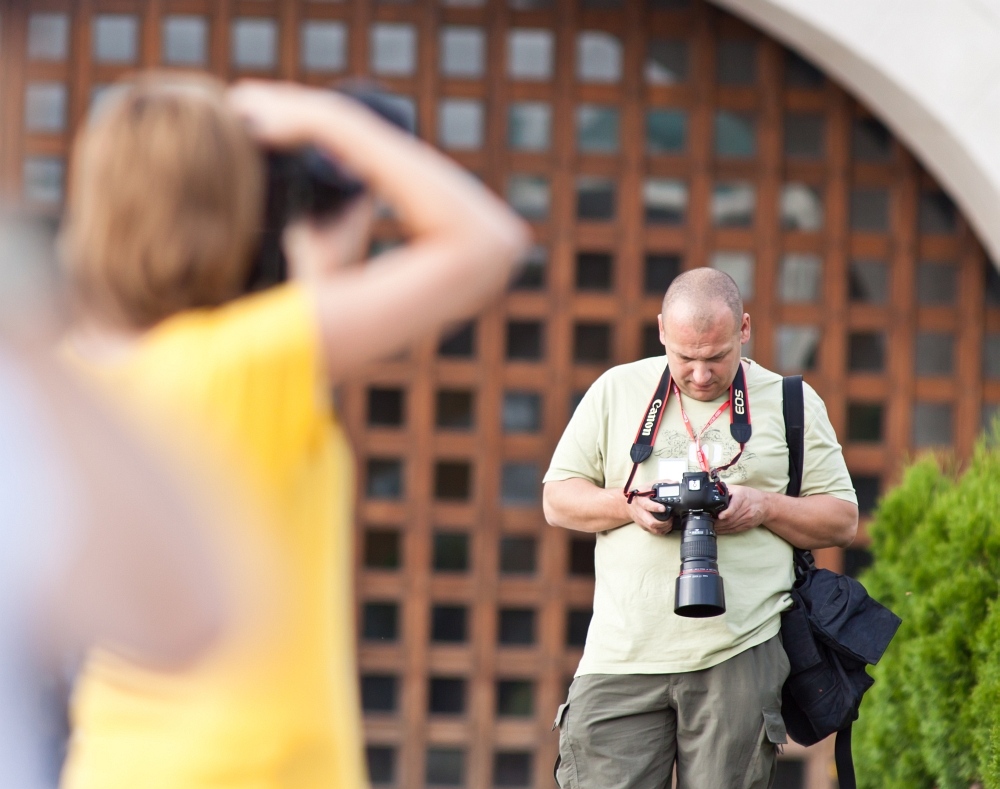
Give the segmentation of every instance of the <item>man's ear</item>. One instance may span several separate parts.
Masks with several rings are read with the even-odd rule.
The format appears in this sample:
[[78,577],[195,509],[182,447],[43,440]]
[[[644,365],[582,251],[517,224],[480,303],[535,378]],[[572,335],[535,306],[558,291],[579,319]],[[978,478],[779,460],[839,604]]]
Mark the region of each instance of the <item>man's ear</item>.
[[[742,346],[749,342],[751,334],[751,321],[748,313],[744,313],[740,333],[740,340]],[[662,335],[662,325],[661,327],[661,337]]]
[[665,339],[665,335],[663,323],[663,317],[661,312],[657,317],[659,332],[659,337],[661,344],[665,347],[666,342]]

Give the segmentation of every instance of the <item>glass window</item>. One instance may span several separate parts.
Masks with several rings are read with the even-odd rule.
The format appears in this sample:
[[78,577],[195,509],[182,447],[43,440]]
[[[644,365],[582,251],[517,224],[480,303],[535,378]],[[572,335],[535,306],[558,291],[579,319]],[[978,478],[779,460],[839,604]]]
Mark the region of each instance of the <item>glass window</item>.
[[427,748],[425,784],[435,786],[464,786],[465,751],[461,749],[455,748]]
[[644,180],[643,189],[644,219],[648,224],[679,225],[684,223],[688,204],[688,193],[687,184],[682,180],[663,178],[648,178]]
[[136,16],[125,14],[98,14],[92,20],[92,55],[95,62],[104,63],[128,64],[136,61],[138,54],[138,22]]
[[819,300],[822,278],[822,262],[819,256],[811,253],[786,253],[781,260],[779,280],[779,292],[781,301],[787,303],[814,303]]
[[506,462],[502,464],[501,475],[501,503],[505,506],[527,506],[536,504],[540,500],[541,482],[541,475],[537,464],[532,462]]
[[938,446],[951,446],[953,442],[953,431],[952,406],[947,403],[918,403],[914,405],[912,436],[913,445],[918,448]]
[[662,297],[673,280],[681,273],[682,259],[679,254],[661,254],[651,253],[645,255],[644,266],[644,292],[651,295]]
[[856,303],[883,304],[888,301],[888,266],[883,261],[862,259],[851,261],[849,273],[849,296],[851,301]]
[[853,158],[860,161],[880,163],[890,161],[892,153],[892,136],[888,129],[880,122],[874,118],[857,118],[852,121],[851,134],[851,152]]
[[678,39],[667,40],[659,39],[649,40],[644,70],[646,82],[656,85],[670,85],[687,81],[689,73],[689,50],[687,41]]
[[403,497],[403,470],[402,461],[398,459],[382,459],[372,458],[367,461],[367,479],[366,494],[368,498],[379,499],[399,499]]
[[622,74],[622,44],[618,38],[608,33],[599,31],[581,31],[577,37],[577,76],[580,81],[594,83],[615,83],[620,81]]
[[749,40],[722,40],[718,42],[717,54],[717,79],[719,84],[730,86],[747,86],[755,84],[757,80],[756,70],[757,66],[757,46],[755,41]]
[[926,234],[951,234],[957,231],[957,213],[955,205],[947,194],[941,191],[921,192],[919,203],[919,231]]
[[531,609],[500,609],[499,615],[498,640],[500,645],[523,646],[529,646],[535,643],[536,618],[535,611]]
[[711,267],[728,274],[736,283],[743,299],[748,301],[753,298],[754,290],[754,276],[755,262],[752,253],[735,251],[720,251],[713,253],[711,260]]
[[429,713],[433,714],[456,715],[464,714],[466,703],[466,682],[463,678],[441,677],[430,677],[429,699]]
[[208,40],[208,22],[205,17],[189,15],[166,16],[162,29],[162,57],[165,64],[180,66],[204,66],[207,62]]
[[523,175],[513,175],[508,178],[507,195],[507,201],[523,218],[531,220],[542,220],[548,217],[550,202],[550,185],[548,180],[545,176]]
[[543,343],[543,327],[540,321],[508,321],[507,328],[506,356],[508,360],[534,361],[541,359],[544,352]]
[[981,429],[989,434],[987,438],[989,445],[994,448],[997,444],[997,436],[994,428],[998,427],[995,422],[1000,414],[1000,404],[996,403],[984,403],[981,410]]
[[889,191],[881,188],[856,188],[851,190],[850,201],[850,222],[852,230],[866,232],[887,232],[889,225]]
[[483,28],[464,26],[445,26],[441,32],[440,68],[442,74],[448,77],[472,79],[479,78],[484,74],[485,66],[486,40]]
[[578,106],[576,111],[577,133],[577,144],[580,152],[597,153],[616,153],[619,148],[619,139],[620,115],[618,110],[613,107],[586,104]]
[[748,182],[717,182],[713,187],[711,203],[711,211],[713,223],[716,227],[751,227],[754,219],[755,205],[755,189],[753,184]]
[[509,574],[530,575],[536,572],[537,558],[537,542],[534,537],[512,536],[505,536],[500,539],[500,574]]
[[820,328],[813,326],[779,326],[777,333],[777,354],[779,370],[784,374],[799,374],[816,369],[820,338]]
[[467,533],[443,531],[434,533],[433,546],[433,569],[437,572],[467,572],[469,568],[469,537]]
[[29,18],[27,51],[28,59],[34,61],[42,61],[59,62],[67,59],[69,48],[69,16],[64,13],[32,13]]
[[442,0],[442,5],[449,7],[480,7],[486,5],[486,0]]
[[271,70],[276,67],[278,54],[278,26],[274,20],[258,18],[238,18],[232,24],[232,64],[238,68],[258,70]]
[[[862,548],[850,547],[845,549],[843,558],[844,564],[844,574],[856,578],[867,568],[871,566],[873,562],[873,558],[869,550]],[[804,781],[804,776],[790,786],[803,785]]]
[[531,787],[532,761],[532,754],[527,752],[497,752],[494,757],[493,783],[495,787]]
[[823,73],[807,60],[794,51],[786,49],[784,53],[784,81],[786,86],[800,88],[813,89],[822,87],[826,81]]
[[573,360],[578,363],[598,363],[609,362],[611,355],[611,326],[601,323],[576,323],[574,329]]
[[56,82],[37,82],[27,84],[25,100],[25,129],[30,132],[51,133],[61,132],[65,129],[67,109],[67,92],[64,84]]
[[508,145],[511,149],[526,151],[547,151],[550,146],[552,123],[552,106],[544,102],[530,101],[512,103],[508,110]]
[[64,189],[65,167],[64,159],[60,157],[30,156],[24,159],[23,168],[23,195],[27,202],[42,205],[57,205],[62,201]]
[[882,404],[864,403],[848,403],[847,420],[847,426],[848,440],[854,442],[877,443],[882,441],[883,433],[883,408]]
[[577,218],[582,220],[601,221],[613,219],[615,214],[615,193],[616,183],[614,179],[598,176],[578,176],[576,180],[577,202]]
[[469,323],[442,339],[438,349],[438,353],[441,357],[462,359],[475,357],[476,332],[474,323]]
[[541,395],[533,392],[522,392],[514,391],[504,393],[502,412],[502,425],[504,433],[535,433],[541,430]]
[[657,324],[653,323],[642,327],[640,358],[659,357],[664,355],[665,349],[660,340],[659,333],[659,328]]
[[473,428],[474,418],[474,393],[466,390],[439,390],[436,396],[436,417],[435,424],[438,429],[467,430]]
[[687,112],[677,109],[650,109],[646,115],[646,132],[647,152],[652,155],[674,154],[683,152],[686,147],[687,121]]
[[691,4],[689,0],[648,0],[648,5],[650,9],[659,11],[680,10],[689,8]]
[[366,746],[366,758],[369,777],[372,784],[377,786],[394,784],[396,776],[396,752],[394,748],[386,746]]
[[482,103],[478,100],[464,99],[443,99],[439,105],[439,142],[443,147],[455,150],[474,150],[482,147],[484,128],[484,112]]
[[508,0],[508,6],[515,10],[527,11],[536,10],[544,10],[552,7],[552,0]]
[[609,291],[612,286],[612,257],[610,253],[598,252],[579,252],[576,257],[576,289],[581,290]]
[[498,680],[497,685],[497,715],[508,717],[531,717],[534,713],[534,686],[530,680]]
[[554,37],[552,31],[540,29],[514,29],[508,32],[508,74],[511,78],[519,80],[544,81],[551,79],[553,75],[554,49]]
[[581,647],[585,645],[587,634],[592,616],[592,609],[571,609],[567,611],[566,636],[566,645],[569,647]]
[[957,298],[958,283],[957,270],[954,266],[946,263],[928,262],[920,262],[917,267],[917,299],[919,304],[923,306],[934,306],[951,305],[955,303]]
[[449,501],[467,501],[471,494],[472,475],[471,464],[463,461],[440,461],[435,463],[434,486],[435,499]]
[[984,335],[982,368],[984,377],[991,380],[996,380],[1000,379],[1000,334],[994,333],[988,333]]
[[371,61],[371,68],[374,73],[383,76],[410,76],[416,72],[417,46],[417,36],[415,27],[411,24],[395,23],[377,23],[372,25],[370,33]]
[[851,332],[848,337],[848,369],[852,372],[875,373],[884,372],[887,342],[884,332]]
[[806,159],[821,159],[825,152],[825,119],[823,115],[815,114],[787,114],[784,119],[784,128],[783,145],[784,155],[789,158]]
[[397,677],[390,675],[362,675],[361,680],[361,688],[362,708],[365,713],[390,713],[397,710]]
[[595,538],[581,537],[571,537],[569,548],[569,575],[591,577],[595,576],[594,550],[595,546]]
[[517,290],[539,290],[545,287],[545,272],[547,265],[548,250],[543,246],[535,245],[529,252],[523,264],[523,268],[511,288]]
[[780,199],[780,212],[782,228],[786,230],[811,231],[816,231],[821,229],[823,225],[823,202],[819,188],[800,183],[789,183],[782,187]]
[[303,23],[301,30],[301,63],[304,70],[313,72],[332,73],[342,72],[347,68],[348,48],[347,29],[343,22],[310,20]]
[[460,643],[468,640],[468,612],[466,607],[451,605],[434,605],[431,611],[431,641],[439,643]]
[[364,552],[364,562],[366,569],[393,570],[399,569],[401,562],[401,541],[399,531],[394,529],[369,529],[365,531]]
[[995,307],[1000,305],[1000,275],[993,261],[987,260],[983,268],[984,279],[983,283],[985,295],[985,300],[988,307]]
[[916,336],[915,349],[915,368],[918,376],[947,376],[952,374],[953,370],[954,348],[954,338],[952,334],[939,332],[918,332]]
[[715,113],[714,124],[714,151],[717,157],[734,158],[751,158],[756,154],[755,117],[750,113],[739,112],[724,110],[719,110]]
[[371,641],[396,641],[398,637],[398,604],[389,602],[370,602],[364,604],[362,614],[362,627],[363,639]]
[[368,425],[373,426],[401,426],[404,421],[404,390],[397,388],[369,388],[368,393]]
[[586,9],[617,9],[622,7],[624,0],[581,0],[582,7]]
[[881,481],[878,476],[864,475],[856,475],[852,474],[851,478],[858,500],[859,511],[862,516],[870,515],[876,507],[880,492]]

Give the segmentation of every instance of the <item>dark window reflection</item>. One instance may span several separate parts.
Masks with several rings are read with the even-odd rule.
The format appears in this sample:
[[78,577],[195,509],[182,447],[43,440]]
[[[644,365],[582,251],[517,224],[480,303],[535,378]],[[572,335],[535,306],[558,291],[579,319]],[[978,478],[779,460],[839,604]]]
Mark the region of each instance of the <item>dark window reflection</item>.
[[659,333],[659,328],[657,324],[646,324],[642,329],[641,349],[639,358],[660,357],[665,355],[665,349],[660,340]]
[[954,304],[957,298],[958,282],[958,273],[955,266],[945,263],[920,262],[917,267],[917,299],[919,304],[923,306],[937,306]]
[[878,373],[884,371],[887,344],[885,334],[881,332],[851,332],[848,338],[848,369],[852,372]]
[[847,417],[848,426],[847,431],[849,441],[860,442],[881,442],[883,437],[883,408],[882,404],[857,403],[849,403]]
[[399,530],[368,529],[365,533],[364,562],[366,567],[371,569],[390,570],[399,569],[401,562],[401,542]]
[[714,151],[717,157],[732,158],[752,158],[756,152],[756,136],[755,119],[754,114],[724,110],[720,110],[715,113],[714,126]]
[[825,124],[825,119],[823,115],[815,114],[787,114],[784,119],[784,129],[783,148],[785,157],[803,159],[821,159],[825,152],[824,136]]
[[541,395],[533,392],[505,392],[503,403],[502,418],[503,432],[508,433],[531,433],[538,432],[541,428]]
[[465,501],[471,496],[471,464],[463,461],[440,461],[435,464],[434,485],[434,494],[436,499],[452,501]]
[[733,86],[749,86],[755,84],[757,80],[757,43],[752,40],[722,40],[718,42],[717,55],[717,79],[720,85]]
[[593,538],[579,537],[570,538],[569,555],[569,569],[570,575],[593,577],[595,573],[594,552],[595,543]]
[[[874,558],[869,550],[865,548],[853,547],[849,547],[844,550],[844,573],[849,576],[856,578],[861,575],[862,572],[873,564]],[[803,786],[801,783],[796,786]]]
[[501,468],[501,503],[506,506],[528,506],[536,504],[540,498],[541,486],[541,477],[538,464],[531,462],[505,462]]
[[510,321],[507,325],[507,350],[506,355],[509,360],[531,361],[540,359],[543,353],[543,327],[539,321]]
[[466,680],[459,678],[448,678],[432,677],[430,681],[428,710],[431,714],[454,715],[460,715],[465,712],[466,700]]
[[440,356],[451,358],[469,358],[475,356],[475,324],[470,323],[454,331],[442,340],[438,352]]
[[497,752],[494,759],[494,787],[527,787],[531,786],[532,760],[532,754],[525,752]]
[[578,252],[576,260],[576,286],[577,290],[602,291],[610,290],[612,286],[612,254],[603,252]]
[[954,348],[954,337],[951,333],[935,332],[917,332],[915,347],[915,366],[918,376],[947,376],[952,374],[953,370]]
[[681,39],[653,39],[648,42],[647,55],[644,70],[646,81],[651,84],[662,85],[670,85],[687,81],[689,70],[689,55],[688,42]]
[[362,611],[362,632],[364,640],[377,641],[396,641],[398,637],[398,605],[394,603],[373,603],[364,603]]
[[576,183],[577,195],[577,218],[583,220],[601,221],[613,219],[615,214],[615,179],[591,176],[579,176]]
[[984,377],[991,380],[996,380],[1000,379],[1000,334],[994,333],[988,333],[984,335],[983,344],[983,359],[982,368]]
[[587,634],[592,616],[592,609],[571,609],[567,613],[566,645],[572,647],[581,647],[585,645]]
[[426,784],[437,786],[462,786],[464,782],[465,753],[462,749],[452,748],[428,748],[426,762]]
[[371,388],[368,392],[368,424],[372,426],[401,426],[404,420],[404,393],[402,389],[394,388]]
[[512,286],[514,290],[542,290],[545,286],[545,271],[547,266],[548,250],[542,246],[534,246],[525,260],[520,273]]
[[469,535],[462,532],[438,532],[434,534],[433,549],[433,567],[436,572],[466,572],[469,568]]
[[786,49],[784,61],[784,81],[786,86],[791,87],[813,89],[822,87],[825,83],[825,75],[810,62],[794,51]]
[[536,638],[536,615],[533,609],[500,609],[499,616],[498,641],[501,645],[518,646],[525,646],[534,645]]
[[1000,306],[1000,275],[994,262],[987,260],[984,267],[984,283],[986,303],[990,307]]
[[530,575],[536,573],[536,564],[537,542],[533,537],[507,536],[500,539],[500,573],[505,574],[511,574]]
[[582,323],[574,325],[574,336],[573,357],[575,362],[582,363],[600,363],[609,361],[611,354],[611,328],[608,324]]
[[499,680],[497,684],[497,716],[528,717],[534,715],[534,686],[530,680]]
[[363,711],[371,713],[381,713],[394,712],[397,708],[397,677],[389,675],[366,675],[361,677],[361,685],[362,707]]
[[860,513],[864,516],[869,515],[874,511],[881,491],[881,481],[878,476],[864,475],[853,475],[852,473],[851,478],[858,500],[858,505]]
[[921,193],[919,204],[919,227],[921,232],[927,234],[951,234],[957,231],[957,209],[948,195],[941,191],[934,191]]
[[662,297],[671,283],[681,273],[682,261],[680,254],[646,254],[644,264],[644,293]]
[[442,390],[437,393],[436,400],[436,426],[441,429],[466,430],[473,428],[474,416],[474,395],[471,391],[459,390]]
[[875,260],[856,260],[850,262],[849,283],[849,297],[852,302],[874,304],[884,304],[888,301],[889,277],[888,267],[884,262]]
[[648,178],[644,181],[643,190],[644,220],[649,224],[670,225],[679,225],[684,223],[688,204],[688,190],[687,185],[683,180],[662,178]]
[[953,442],[953,419],[952,406],[947,403],[918,403],[914,406],[913,415],[912,438],[915,447],[920,448],[939,446],[944,447],[950,446]]
[[431,623],[431,641],[439,643],[461,643],[468,640],[467,609],[463,606],[437,605],[432,608]]
[[398,499],[403,497],[403,468],[402,461],[397,459],[368,459],[366,493],[368,498],[377,499]]
[[880,122],[873,118],[859,118],[852,121],[851,138],[851,149],[853,158],[860,161],[873,162],[886,162],[891,159],[892,149],[892,136],[888,129]]
[[850,221],[852,230],[866,232],[887,232],[889,225],[889,191],[881,188],[856,188],[851,191],[850,202]]
[[394,748],[383,746],[367,746],[366,755],[369,777],[373,785],[390,785],[395,782],[395,774],[396,752]]

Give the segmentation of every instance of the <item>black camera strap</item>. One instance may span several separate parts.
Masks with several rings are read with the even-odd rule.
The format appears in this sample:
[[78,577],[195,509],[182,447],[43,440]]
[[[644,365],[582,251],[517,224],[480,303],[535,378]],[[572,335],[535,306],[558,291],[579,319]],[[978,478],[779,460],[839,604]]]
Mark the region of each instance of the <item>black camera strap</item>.
[[[638,465],[650,457],[663,414],[670,395],[675,388],[680,403],[680,390],[672,380],[668,365],[666,365],[640,424],[629,454],[633,465],[623,491],[629,502],[636,496],[652,496],[652,491],[642,492],[630,490]],[[711,471],[711,476],[734,465],[739,459],[752,434],[749,399],[743,362],[741,361],[731,384],[729,400],[720,408],[720,412],[728,407],[730,412],[730,433],[739,446],[739,451],[730,462]]]

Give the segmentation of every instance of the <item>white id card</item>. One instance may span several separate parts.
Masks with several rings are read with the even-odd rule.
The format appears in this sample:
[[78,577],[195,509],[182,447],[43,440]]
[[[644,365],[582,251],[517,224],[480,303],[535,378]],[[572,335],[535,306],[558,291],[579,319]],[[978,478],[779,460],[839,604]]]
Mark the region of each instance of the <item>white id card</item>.
[[658,472],[657,479],[663,481],[669,481],[680,482],[683,474],[688,470],[688,463],[686,459],[666,458],[658,458]]

